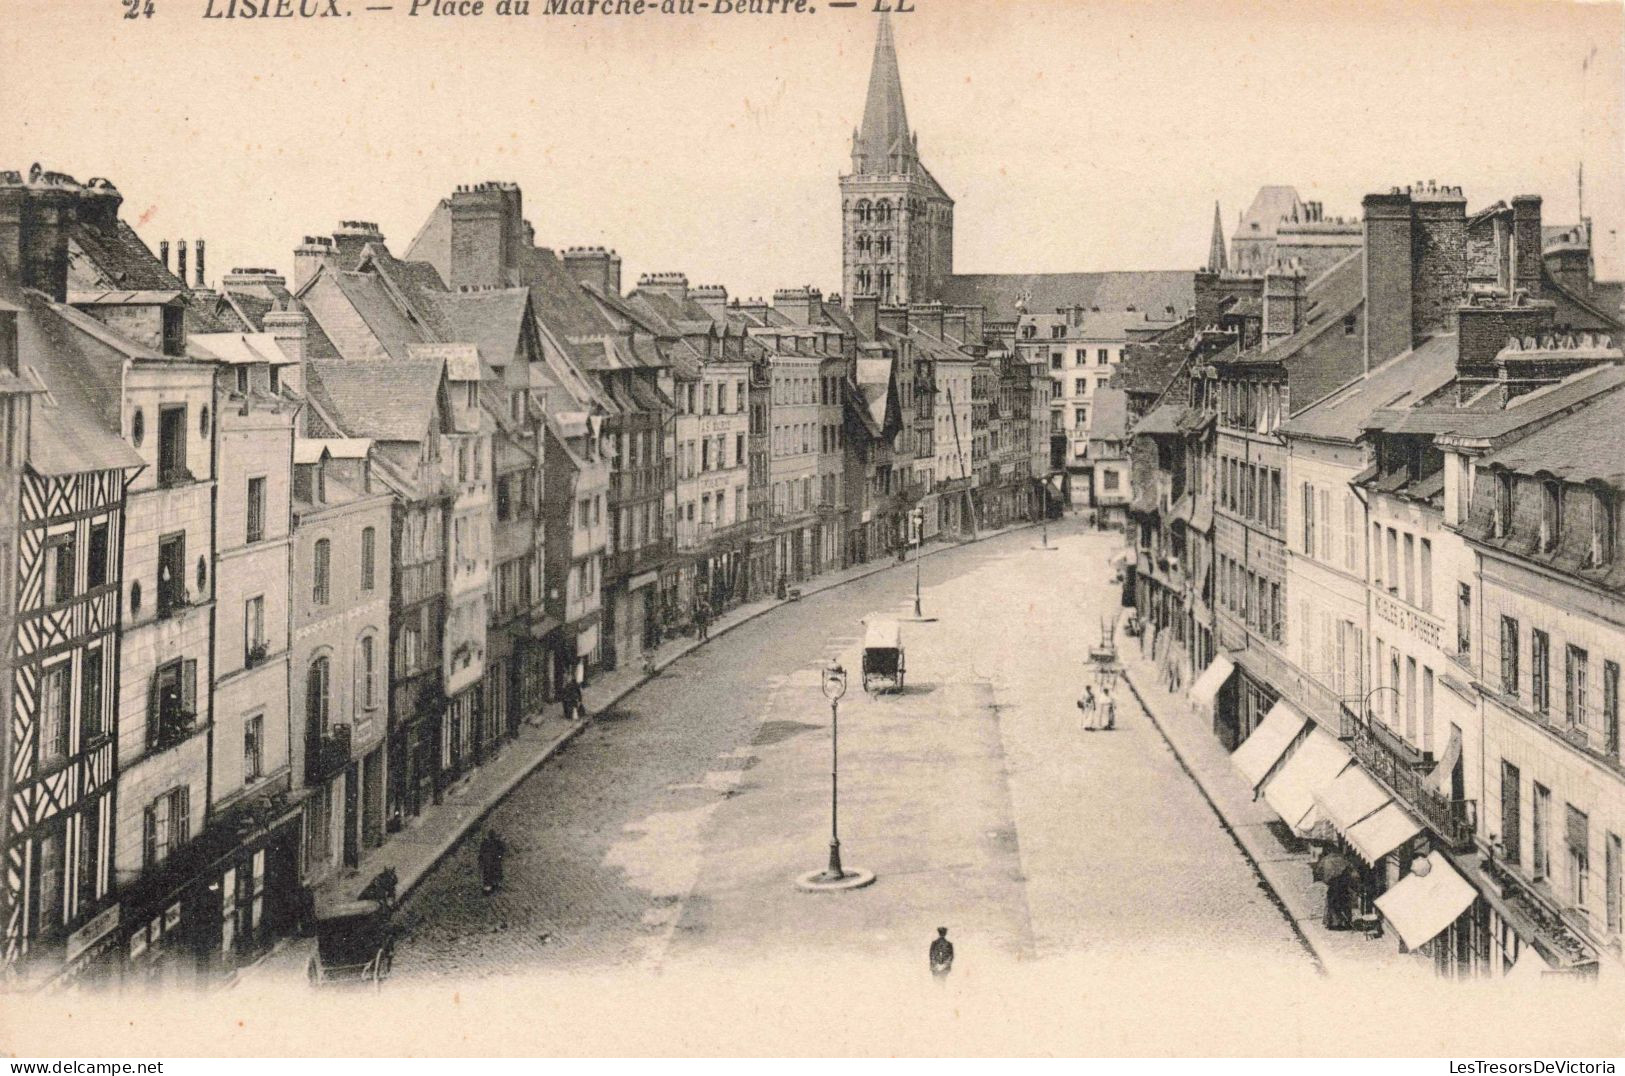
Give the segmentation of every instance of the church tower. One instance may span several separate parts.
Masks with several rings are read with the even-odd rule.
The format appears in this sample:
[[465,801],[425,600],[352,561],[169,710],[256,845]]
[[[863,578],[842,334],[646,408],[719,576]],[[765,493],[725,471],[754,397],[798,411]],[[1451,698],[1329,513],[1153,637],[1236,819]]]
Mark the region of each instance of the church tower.
[[909,130],[889,13],[881,13],[862,125],[853,135],[851,173],[841,176],[843,259],[843,294],[848,297],[877,295],[883,303],[930,302],[939,298],[945,279],[952,274],[953,201],[919,160],[917,136]]

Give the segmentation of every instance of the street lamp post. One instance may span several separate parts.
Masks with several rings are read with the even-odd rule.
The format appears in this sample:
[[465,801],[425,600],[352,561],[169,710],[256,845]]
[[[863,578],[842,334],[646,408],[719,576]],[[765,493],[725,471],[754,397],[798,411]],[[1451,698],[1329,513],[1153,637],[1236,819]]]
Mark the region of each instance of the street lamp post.
[[838,828],[838,737],[839,701],[846,691],[846,672],[837,662],[832,662],[824,671],[822,682],[823,693],[830,701],[832,724],[831,787],[832,791],[831,810],[831,836],[828,869],[826,873],[831,881],[838,881],[846,876],[841,864]]
[[831,825],[828,863],[825,870],[802,875],[796,881],[797,887],[808,891],[853,889],[863,887],[875,881],[873,872],[862,870],[845,871],[841,860],[838,824],[839,778],[838,728],[840,699],[845,695],[847,684],[847,673],[839,663],[832,659],[824,668],[821,678],[821,692],[829,700],[831,712]]

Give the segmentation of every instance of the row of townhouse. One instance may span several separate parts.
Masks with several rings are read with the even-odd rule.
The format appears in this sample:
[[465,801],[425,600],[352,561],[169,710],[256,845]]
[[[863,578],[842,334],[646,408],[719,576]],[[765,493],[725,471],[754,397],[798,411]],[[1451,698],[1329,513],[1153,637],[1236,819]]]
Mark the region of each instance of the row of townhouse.
[[516,186],[478,183],[439,201],[401,259],[371,222],[350,221],[295,248],[292,275],[245,267],[206,286],[201,241],[190,283],[184,243],[155,257],[122,219],[114,187],[35,171],[0,176],[0,389],[5,421],[0,587],[5,588],[5,968],[27,982],[98,976],[166,982],[219,980],[302,924],[318,892],[361,885],[369,852],[436,804],[566,685],[631,658],[695,612],[784,591],[820,572],[1033,511],[1043,451],[1036,373],[974,307],[897,307],[786,288],[768,302],[731,300],[720,287],[690,289],[682,274],[654,274],[623,294],[618,257],[605,249],[537,247]]
[[1446,975],[1618,974],[1625,964],[1620,841],[1625,820],[1625,760],[1620,749],[1618,682],[1622,589],[1615,543],[1619,523],[1618,422],[1625,411],[1622,290],[1590,271],[1589,221],[1572,228],[1542,227],[1540,198],[1524,195],[1468,214],[1462,189],[1429,183],[1365,197],[1360,250],[1315,265],[1277,259],[1254,276],[1199,276],[1198,318],[1177,333],[1130,352],[1127,387],[1142,394],[1133,435],[1136,603],[1154,656],[1206,714],[1244,777],[1349,894],[1336,916],[1421,954]]

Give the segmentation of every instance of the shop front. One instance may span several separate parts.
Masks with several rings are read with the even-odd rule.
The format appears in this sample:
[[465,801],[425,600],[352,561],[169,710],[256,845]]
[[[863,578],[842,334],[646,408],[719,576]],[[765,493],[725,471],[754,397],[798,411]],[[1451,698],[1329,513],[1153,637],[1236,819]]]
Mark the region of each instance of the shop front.
[[150,987],[203,986],[227,977],[267,952],[277,939],[295,931],[308,910],[309,896],[301,881],[299,854],[303,802],[299,794],[287,792],[287,778],[281,780],[277,791],[264,792],[221,813],[199,837],[123,891],[117,935],[126,963],[125,982]]

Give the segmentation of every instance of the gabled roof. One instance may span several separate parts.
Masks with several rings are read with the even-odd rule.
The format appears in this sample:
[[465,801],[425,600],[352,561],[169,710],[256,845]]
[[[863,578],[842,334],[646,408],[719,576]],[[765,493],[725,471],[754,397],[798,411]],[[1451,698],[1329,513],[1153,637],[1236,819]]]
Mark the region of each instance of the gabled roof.
[[1124,349],[1123,358],[1113,378],[1113,384],[1129,393],[1139,395],[1160,395],[1189,358],[1195,323],[1194,318],[1188,318],[1148,341],[1129,343]]
[[1103,310],[1163,313],[1171,306],[1177,318],[1187,315],[1195,303],[1195,271],[1174,270],[1168,271],[1058,273],[1038,274],[956,274],[946,279],[941,290],[941,302],[954,305],[982,305],[991,320],[1015,320],[1018,300],[1030,311],[1050,311],[1076,305]]
[[419,442],[427,433],[437,404],[444,365],[439,359],[403,359],[369,362],[347,360],[315,359],[305,362],[306,388],[310,396],[340,423],[349,436],[386,441]]
[[520,347],[525,322],[529,313],[530,293],[525,287],[463,292],[438,292],[428,294],[429,301],[438,308],[445,323],[446,338],[474,344],[481,360],[488,366],[503,367],[511,364]]
[[168,270],[125,221],[119,219],[111,230],[103,230],[81,219],[70,230],[68,274],[70,289],[77,291],[156,291],[185,293],[187,328],[198,331],[217,331],[227,328],[206,304],[196,299],[188,289],[187,282]]
[[34,400],[28,450],[28,464],[41,474],[65,474],[114,469],[139,469],[145,465],[141,457],[121,436],[121,397],[124,354],[107,344],[103,333],[85,332],[81,323],[94,320],[53,302],[39,292],[17,288],[5,265],[0,262],[0,301],[17,311],[19,380],[45,392]]

